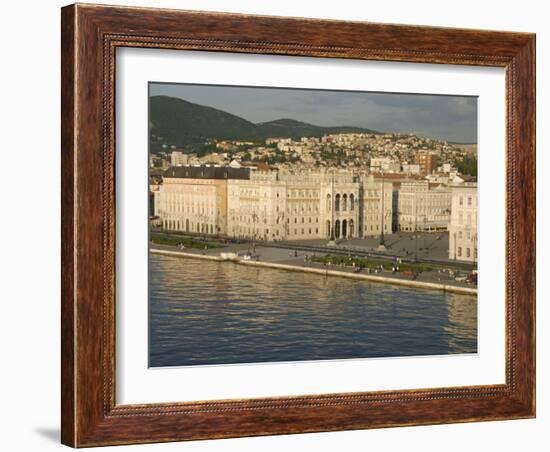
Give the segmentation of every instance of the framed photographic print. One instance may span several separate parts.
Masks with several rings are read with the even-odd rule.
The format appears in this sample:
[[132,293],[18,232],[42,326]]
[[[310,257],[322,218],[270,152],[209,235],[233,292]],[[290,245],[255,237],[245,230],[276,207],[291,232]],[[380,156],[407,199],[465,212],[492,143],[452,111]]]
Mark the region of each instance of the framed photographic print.
[[535,38],[533,34],[75,4],[62,9],[62,443],[78,447],[523,418],[535,417]]

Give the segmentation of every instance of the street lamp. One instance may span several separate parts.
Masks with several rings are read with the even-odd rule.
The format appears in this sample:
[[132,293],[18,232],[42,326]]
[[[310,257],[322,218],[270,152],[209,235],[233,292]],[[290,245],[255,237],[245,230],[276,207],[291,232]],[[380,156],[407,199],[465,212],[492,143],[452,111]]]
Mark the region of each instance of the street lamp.
[[423,248],[426,253],[426,224],[427,220],[426,215],[423,215]]
[[379,249],[384,249],[386,248],[385,244],[384,229],[385,205],[385,184],[384,173],[381,169],[382,181],[382,186],[381,207],[381,231]]
[[202,238],[202,236],[204,232],[204,228],[207,220],[207,216],[202,212],[204,211],[199,211],[197,217],[199,221],[198,234],[199,232],[199,238]]
[[335,207],[334,184],[334,171],[332,168],[331,173],[331,191],[330,206],[331,214],[330,237],[329,242],[326,246],[336,246],[335,236],[334,232],[335,222]]
[[415,246],[415,262],[417,261],[418,253],[418,206],[416,197],[415,195],[414,202],[415,209],[414,222],[415,226],[414,226]]
[[453,234],[454,250],[454,260],[456,261],[457,256],[456,252],[457,246],[456,241],[456,237],[457,235],[455,231]]
[[384,232],[385,206],[385,178],[382,165],[377,165],[370,168],[380,168],[380,173],[382,177],[381,203],[380,214],[381,224],[381,228],[380,241],[378,249],[382,250],[386,249],[385,242]]
[[252,216],[253,224],[252,222],[253,227],[252,236],[252,250],[254,254],[255,252],[255,247],[256,229],[256,221],[258,218],[258,217],[255,211],[253,211]]

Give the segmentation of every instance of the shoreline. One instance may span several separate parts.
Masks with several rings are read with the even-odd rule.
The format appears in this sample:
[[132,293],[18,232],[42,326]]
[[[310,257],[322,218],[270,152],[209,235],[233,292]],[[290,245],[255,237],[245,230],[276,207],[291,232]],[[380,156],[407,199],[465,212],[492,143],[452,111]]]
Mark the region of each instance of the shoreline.
[[186,257],[198,259],[203,259],[222,262],[226,261],[248,266],[278,269],[288,271],[297,271],[325,276],[334,276],[365,280],[372,282],[410,287],[422,289],[433,290],[477,296],[477,289],[444,284],[409,280],[388,277],[357,273],[353,273],[335,270],[322,269],[271,262],[257,261],[245,261],[241,259],[233,260],[223,258],[220,256],[216,256],[171,250],[166,250],[155,248],[150,248],[150,252],[156,254],[178,257]]

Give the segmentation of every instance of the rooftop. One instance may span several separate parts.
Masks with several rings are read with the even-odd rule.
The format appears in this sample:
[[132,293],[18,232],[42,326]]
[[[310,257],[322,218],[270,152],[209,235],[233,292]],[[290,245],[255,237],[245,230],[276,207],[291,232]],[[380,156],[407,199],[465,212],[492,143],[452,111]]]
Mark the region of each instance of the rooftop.
[[164,172],[163,177],[168,178],[181,178],[204,179],[250,179],[250,168],[237,168],[226,166],[180,166],[178,167],[172,167]]

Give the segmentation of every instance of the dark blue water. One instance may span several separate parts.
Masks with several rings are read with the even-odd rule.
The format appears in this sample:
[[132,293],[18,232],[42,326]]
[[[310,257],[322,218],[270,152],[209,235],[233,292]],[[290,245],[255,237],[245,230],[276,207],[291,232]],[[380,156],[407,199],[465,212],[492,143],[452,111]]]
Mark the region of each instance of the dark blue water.
[[269,362],[468,353],[477,352],[477,297],[370,283],[358,280],[271,269],[254,268],[227,262],[219,262],[154,255],[150,256],[150,367],[216,364]]

